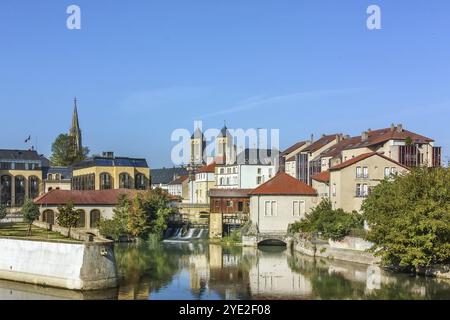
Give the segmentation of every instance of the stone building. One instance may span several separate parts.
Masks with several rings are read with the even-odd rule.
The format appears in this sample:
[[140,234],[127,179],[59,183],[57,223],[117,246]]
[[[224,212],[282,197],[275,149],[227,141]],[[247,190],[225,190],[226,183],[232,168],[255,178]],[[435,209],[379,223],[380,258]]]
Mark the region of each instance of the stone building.
[[2,149],[0,152],[0,204],[5,205],[12,211],[16,211],[20,209],[27,198],[35,199],[43,190],[41,164],[41,160],[37,152],[32,150],[12,150]]
[[141,158],[115,157],[112,152],[105,152],[101,158],[97,156],[73,165],[72,190],[96,190],[119,189],[129,189],[146,190],[150,188],[150,170],[146,160]]

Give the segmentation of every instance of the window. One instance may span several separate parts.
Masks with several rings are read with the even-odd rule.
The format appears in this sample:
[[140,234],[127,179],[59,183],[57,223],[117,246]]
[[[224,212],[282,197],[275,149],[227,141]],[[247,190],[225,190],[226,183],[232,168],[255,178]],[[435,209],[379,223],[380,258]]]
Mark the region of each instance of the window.
[[335,196],[336,196],[336,184],[333,184],[332,187],[332,195]]
[[12,166],[11,167],[11,163],[7,162],[0,162],[0,170],[10,170]]
[[137,173],[135,177],[135,188],[138,190],[147,190],[146,179],[144,175],[140,173]]
[[264,215],[267,216],[276,216],[277,214],[277,205],[276,201],[265,201],[265,207],[264,205],[265,210]]
[[292,212],[293,216],[298,216],[296,217],[304,216],[305,212],[305,201],[293,201],[293,208]]
[[53,180],[53,175],[52,174],[48,174],[48,176],[47,177],[49,181]]
[[25,199],[25,178],[22,176],[19,176],[15,177],[15,205],[19,207],[23,206]]
[[119,188],[124,189],[131,189],[131,178],[129,174],[127,173],[121,173],[119,176]]
[[227,185],[230,185],[230,178],[228,176],[227,181]]
[[257,177],[256,181],[257,180],[256,182],[258,186],[260,184],[262,183],[262,177]]
[[101,190],[112,189],[112,178],[110,174],[106,173],[102,173],[101,175],[100,173],[100,188]]
[[394,167],[392,167],[391,170],[391,174],[394,175],[397,173],[397,169]]
[[38,178],[34,176],[33,176],[28,179],[28,183],[29,195],[31,199],[32,199],[36,198],[39,194],[39,185]]
[[363,167],[363,178],[367,179],[369,176],[368,171],[368,167]]
[[233,205],[233,201],[227,200],[226,203],[227,207],[232,207]]
[[357,184],[356,187],[356,194],[355,192],[356,197],[361,197],[362,195],[362,193],[361,184]]
[[78,215],[79,213],[79,218],[77,222],[76,228],[84,228],[85,226],[85,211],[80,209],[81,210],[77,210]]
[[358,179],[362,177],[361,171],[361,167],[356,167],[356,178]]
[[363,192],[362,196],[365,197],[367,197],[369,194],[369,189],[367,184],[363,184]]
[[95,209],[90,212],[90,228],[98,228],[98,227],[100,220],[100,211],[96,209]]
[[224,172],[224,168],[221,168],[220,171],[221,174],[224,174],[225,170]]
[[59,181],[60,179],[60,174],[56,174],[55,176],[55,180]]
[[257,171],[258,174],[261,174],[262,170],[261,168],[258,168]]
[[390,169],[389,167],[385,167],[384,170],[384,174],[385,178],[391,177],[390,176]]

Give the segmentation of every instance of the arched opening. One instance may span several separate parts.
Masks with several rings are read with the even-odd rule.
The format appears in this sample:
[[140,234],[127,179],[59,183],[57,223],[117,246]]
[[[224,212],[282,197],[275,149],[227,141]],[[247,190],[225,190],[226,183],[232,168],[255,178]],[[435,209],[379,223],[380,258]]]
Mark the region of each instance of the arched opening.
[[35,176],[30,176],[28,182],[28,189],[30,198],[32,199],[36,198],[39,194],[39,179]]
[[119,176],[119,188],[127,189],[131,189],[131,176],[127,173],[120,173]]
[[11,176],[7,175],[5,175],[0,177],[0,203],[9,207],[11,206],[12,194],[12,180]]
[[100,189],[103,190],[112,189],[112,176],[108,173],[101,173],[99,177],[100,177]]
[[85,211],[80,209],[76,211],[78,212],[77,213],[79,214],[79,218],[77,223],[76,228],[85,228]]
[[19,207],[23,206],[25,199],[26,191],[25,182],[25,178],[22,176],[18,176],[16,177],[15,178],[15,204],[18,208]]
[[95,209],[90,212],[90,228],[94,229],[97,228],[98,228],[100,220],[100,211],[96,209]]
[[277,239],[267,239],[260,241],[258,244],[258,246],[271,246],[286,247],[287,245],[284,241]]
[[147,183],[146,178],[143,174],[139,173],[135,175],[135,188],[138,190],[146,190],[147,188]]
[[54,211],[49,209],[43,212],[43,217],[42,215],[43,221],[44,222],[45,222],[49,224],[53,225],[55,221]]

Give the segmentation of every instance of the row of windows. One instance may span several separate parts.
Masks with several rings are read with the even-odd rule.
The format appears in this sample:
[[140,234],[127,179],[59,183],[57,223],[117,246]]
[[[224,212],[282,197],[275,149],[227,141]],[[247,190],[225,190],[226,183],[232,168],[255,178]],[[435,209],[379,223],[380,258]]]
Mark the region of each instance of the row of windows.
[[0,162],[0,170],[37,170],[40,168],[40,164],[36,162],[37,163],[31,163],[13,162]]
[[[13,177],[8,175],[4,175],[0,177],[0,204],[10,207],[14,205],[17,206],[22,206],[27,196],[32,199],[36,198],[39,194],[39,181],[38,177],[32,176],[27,179],[22,176],[18,176],[14,177],[14,190],[13,187]],[[14,204],[12,202],[14,194]]]
[[371,192],[371,188],[366,184],[357,184],[356,187],[356,191],[355,196],[358,197],[368,197]]
[[369,177],[368,167],[358,167],[360,166],[356,167],[356,178],[359,179],[368,179]]
[[[298,201],[293,201],[292,203],[291,212],[292,216],[297,217],[301,217],[305,215],[306,211],[306,205],[305,201],[300,200]],[[278,210],[277,201],[265,201],[264,204],[264,215],[267,216],[276,216],[278,215],[277,208]]]
[[65,178],[64,175],[56,173],[57,174],[48,174],[47,176],[47,180],[51,181],[55,180],[56,181],[63,180]]
[[[146,177],[142,174],[136,174],[133,184],[133,178],[127,173],[120,173],[119,176],[119,188],[124,189],[130,189],[134,188],[138,190],[147,190],[147,181]],[[95,174],[89,174],[73,177],[72,182],[72,186],[74,190],[95,190]],[[106,190],[114,188],[113,177],[108,173],[102,173],[99,175],[100,183],[100,190]]]
[[[90,211],[90,223],[89,228],[93,229],[98,227],[100,220],[100,211],[96,209],[94,209]],[[42,221],[52,225],[55,224],[56,220],[55,214],[53,210],[45,210],[42,214]],[[79,218],[77,223],[76,228],[85,228],[86,226],[86,215],[84,210],[80,209],[76,211],[79,215]]]

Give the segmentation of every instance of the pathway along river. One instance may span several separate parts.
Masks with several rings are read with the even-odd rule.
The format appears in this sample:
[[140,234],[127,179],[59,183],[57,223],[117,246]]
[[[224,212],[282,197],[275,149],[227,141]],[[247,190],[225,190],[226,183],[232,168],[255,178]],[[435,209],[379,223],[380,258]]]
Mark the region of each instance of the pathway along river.
[[84,293],[10,282],[0,280],[0,299],[398,299],[450,299],[450,281],[388,273],[376,267],[323,259],[316,259],[296,253],[292,254],[285,248],[277,247],[243,248],[239,247],[229,247],[198,241],[189,243],[164,243],[156,242],[137,245],[121,244],[116,246],[116,258],[121,279],[119,288],[107,291]]

